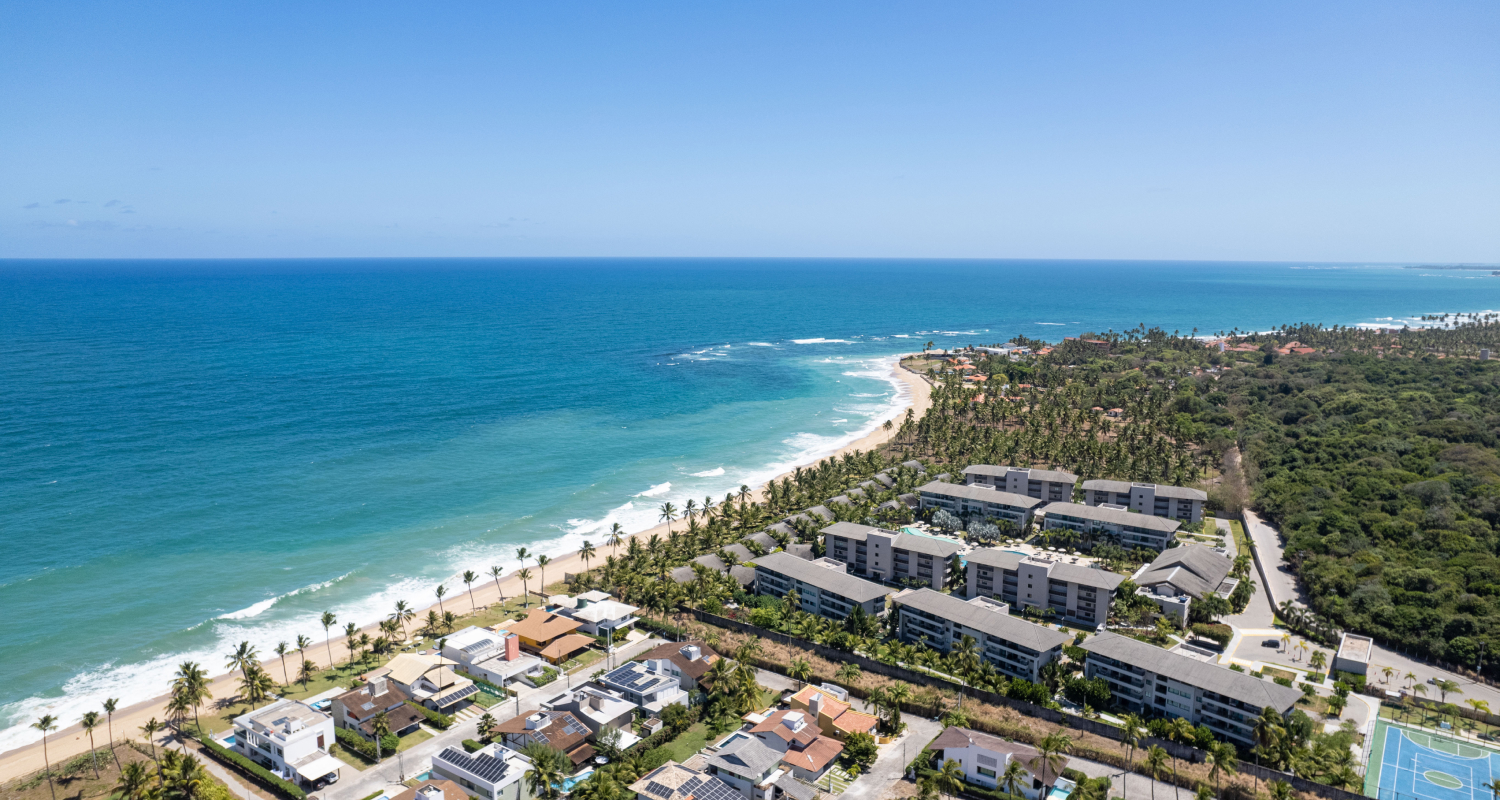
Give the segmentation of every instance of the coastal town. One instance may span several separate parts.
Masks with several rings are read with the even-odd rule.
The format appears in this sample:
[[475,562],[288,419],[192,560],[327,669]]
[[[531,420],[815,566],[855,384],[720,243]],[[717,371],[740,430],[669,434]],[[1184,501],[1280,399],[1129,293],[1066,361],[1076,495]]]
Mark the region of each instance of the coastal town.
[[[142,800],[173,779],[221,784],[226,797],[292,800],[555,800],[801,800],[946,795],[1001,800],[1102,800],[1107,797],[1292,798],[1402,797],[1382,792],[1382,749],[1387,730],[1425,731],[1431,748],[1448,736],[1477,752],[1500,728],[1489,709],[1497,690],[1461,664],[1433,664],[1336,625],[1313,611],[1284,554],[1286,539],[1246,506],[1233,445],[1217,452],[1170,413],[1165,392],[1175,380],[1204,381],[1206,395],[1223,374],[1278,357],[1320,359],[1329,349],[1223,336],[1177,360],[1156,359],[1118,385],[1074,383],[1042,360],[1076,350],[1095,356],[1145,348],[1141,337],[1066,340],[1054,349],[1018,345],[909,355],[900,367],[914,387],[914,407],[870,444],[716,501],[661,504],[662,528],[631,536],[620,529],[558,561],[517,549],[518,570],[476,565],[455,588],[435,586],[430,610],[402,603],[369,629],[324,614],[321,637],[304,636],[263,653],[247,642],[226,657],[230,675],[212,680],[208,666],[186,662],[148,721],[122,733],[112,704],[84,719],[81,735],[111,742],[63,755],[65,775],[113,771],[117,797]],[[56,790],[51,762],[20,785],[35,795]],[[56,728],[71,721],[42,718],[43,749]]]

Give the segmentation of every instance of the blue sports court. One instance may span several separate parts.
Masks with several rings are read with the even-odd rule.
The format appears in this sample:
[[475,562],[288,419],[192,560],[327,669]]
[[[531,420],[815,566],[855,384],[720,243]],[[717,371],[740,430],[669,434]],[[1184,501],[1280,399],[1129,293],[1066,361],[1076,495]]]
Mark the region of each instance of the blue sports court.
[[1370,767],[1379,774],[1367,776],[1366,794],[1385,800],[1492,800],[1493,795],[1488,786],[1493,777],[1500,777],[1500,753],[1438,734],[1399,727],[1382,721],[1377,726]]

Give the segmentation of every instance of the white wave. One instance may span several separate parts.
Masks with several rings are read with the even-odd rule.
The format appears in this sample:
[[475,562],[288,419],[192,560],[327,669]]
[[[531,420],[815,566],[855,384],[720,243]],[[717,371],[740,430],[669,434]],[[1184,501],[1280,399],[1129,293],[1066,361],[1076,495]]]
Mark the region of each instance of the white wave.
[[725,470],[722,466],[714,469],[695,473],[691,473],[692,477],[698,477],[702,478],[711,477],[717,477],[725,474]]
[[655,485],[649,489],[636,494],[635,497],[656,497],[664,494],[671,490],[671,482],[666,482],[661,484]]
[[234,620],[248,619],[256,617],[268,610],[282,598],[277,596],[256,603],[246,608],[220,615],[217,619]]
[[830,420],[830,424],[839,424],[844,423],[848,421],[848,419],[836,419]]
[[799,344],[837,343],[852,343],[848,340],[844,339],[811,338],[809,339],[794,339],[793,342]]
[[1040,325],[1051,326],[1062,326],[1066,324],[1064,323],[1039,322],[1038,322],[1034,324]]
[[765,347],[773,347],[776,346],[770,343],[760,342],[749,342],[746,344],[750,346]]

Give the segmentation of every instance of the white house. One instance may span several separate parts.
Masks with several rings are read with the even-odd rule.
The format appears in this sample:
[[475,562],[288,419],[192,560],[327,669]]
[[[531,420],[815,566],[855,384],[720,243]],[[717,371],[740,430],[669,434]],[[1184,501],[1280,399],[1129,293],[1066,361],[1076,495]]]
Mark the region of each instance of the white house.
[[329,753],[329,749],[335,742],[335,726],[332,718],[296,700],[283,699],[264,707],[233,719],[235,739],[234,749],[281,777],[294,783],[312,783],[322,780],[335,780],[344,763]]
[[658,714],[667,706],[676,703],[688,706],[687,692],[682,689],[680,672],[666,659],[655,659],[645,662],[629,662],[599,677],[597,681],[600,685],[647,711]]
[[522,780],[531,763],[525,755],[493,743],[469,754],[458,748],[448,747],[432,757],[431,777],[450,780],[465,788],[471,796],[491,800],[526,800],[531,796]]
[[596,590],[579,594],[575,597],[562,596],[548,598],[557,605],[556,613],[581,622],[579,630],[593,636],[607,637],[612,633],[615,638],[623,637],[628,630],[638,619],[636,613],[640,608],[613,599],[608,593]]
[[952,760],[962,764],[965,782],[985,787],[1006,790],[1002,783],[1010,763],[1018,763],[1022,771],[1016,793],[1032,800],[1037,800],[1047,794],[1050,786],[1071,791],[1076,785],[1060,775],[1070,761],[1065,756],[1053,764],[1045,763],[1034,748],[1020,743],[1010,742],[996,736],[960,727],[947,727],[929,746],[938,764]]
[[585,724],[596,738],[604,726],[619,729],[623,737],[618,745],[622,749],[639,740],[629,731],[636,705],[619,695],[593,685],[583,685],[568,690],[541,703],[540,708],[549,711],[568,711]]
[[747,800],[773,800],[776,782],[786,771],[782,764],[782,754],[758,740],[740,733],[733,736],[717,748],[708,751],[707,762],[707,772],[725,783]]
[[544,665],[539,657],[521,650],[519,636],[503,631],[497,632],[473,626],[469,626],[444,637],[443,656],[451,660],[465,672],[500,686],[506,686],[522,676],[540,674]]

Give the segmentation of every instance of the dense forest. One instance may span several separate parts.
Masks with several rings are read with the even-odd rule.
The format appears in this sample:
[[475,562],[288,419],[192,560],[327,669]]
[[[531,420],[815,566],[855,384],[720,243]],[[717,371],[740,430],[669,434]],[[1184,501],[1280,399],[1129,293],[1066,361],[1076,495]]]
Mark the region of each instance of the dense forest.
[[[1259,335],[1225,334],[1224,350],[1187,335],[1150,328],[1090,335],[1055,346],[1046,355],[1018,360],[970,350],[971,368],[944,370],[929,414],[903,424],[896,441],[905,452],[950,464],[993,463],[1062,467],[1088,478],[1115,478],[1205,485],[1217,510],[1232,514],[1248,502],[1287,536],[1287,558],[1297,568],[1315,613],[1345,629],[1373,635],[1394,646],[1469,666],[1500,659],[1500,630],[1495,612],[1500,600],[1500,455],[1500,365],[1477,359],[1482,347],[1500,354],[1500,324],[1490,317],[1452,317],[1446,329],[1381,332],[1297,324]],[[1100,412],[1112,407],[1124,410],[1117,421]],[[1039,349],[1044,343],[1013,340]]]

